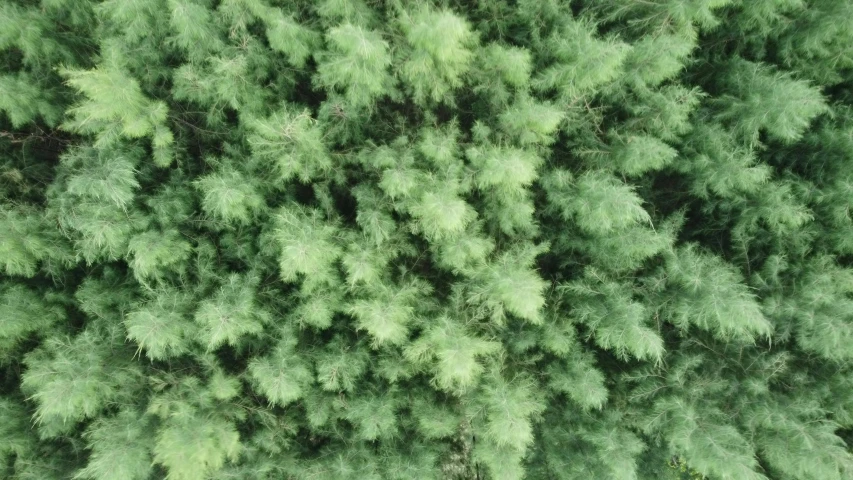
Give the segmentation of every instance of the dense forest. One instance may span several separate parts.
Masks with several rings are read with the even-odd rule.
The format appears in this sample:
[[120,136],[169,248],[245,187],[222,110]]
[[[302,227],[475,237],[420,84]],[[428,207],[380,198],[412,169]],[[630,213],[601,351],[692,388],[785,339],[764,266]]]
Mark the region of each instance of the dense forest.
[[16,480],[659,480],[850,480],[853,470],[853,0],[0,0],[0,477]]

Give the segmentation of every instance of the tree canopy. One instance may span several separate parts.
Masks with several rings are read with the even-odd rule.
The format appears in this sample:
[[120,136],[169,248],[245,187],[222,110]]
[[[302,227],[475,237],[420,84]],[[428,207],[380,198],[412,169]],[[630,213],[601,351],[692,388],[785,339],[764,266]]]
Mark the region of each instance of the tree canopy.
[[640,480],[689,478],[713,480],[845,480],[853,475],[853,1],[835,0],[4,0],[0,13],[0,477],[18,480],[522,480]]

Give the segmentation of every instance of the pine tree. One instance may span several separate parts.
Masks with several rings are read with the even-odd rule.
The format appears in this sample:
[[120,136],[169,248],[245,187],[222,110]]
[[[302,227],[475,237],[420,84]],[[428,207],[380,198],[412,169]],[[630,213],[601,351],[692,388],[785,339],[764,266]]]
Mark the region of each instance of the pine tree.
[[0,477],[21,480],[79,479],[588,480],[841,480],[853,477],[853,239],[853,6],[839,0],[538,0],[498,1],[44,0],[7,0],[0,10]]

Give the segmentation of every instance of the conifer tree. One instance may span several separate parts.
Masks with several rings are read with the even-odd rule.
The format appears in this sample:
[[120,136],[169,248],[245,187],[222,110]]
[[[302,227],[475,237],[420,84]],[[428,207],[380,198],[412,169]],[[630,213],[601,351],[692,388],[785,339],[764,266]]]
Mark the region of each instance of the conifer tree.
[[316,0],[7,0],[0,4],[0,477],[18,480],[272,480],[647,480],[841,480],[853,478],[853,94],[853,3],[841,0],[618,0],[418,1]]

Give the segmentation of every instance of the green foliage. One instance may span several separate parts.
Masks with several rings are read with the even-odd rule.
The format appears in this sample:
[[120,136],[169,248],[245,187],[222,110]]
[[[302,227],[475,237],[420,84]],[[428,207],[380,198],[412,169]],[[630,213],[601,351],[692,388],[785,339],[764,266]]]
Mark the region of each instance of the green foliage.
[[626,58],[624,67],[627,74],[627,78],[634,81],[638,80],[650,86],[656,86],[671,78],[675,77],[685,66],[687,58],[696,46],[692,38],[668,34],[663,35],[644,37],[637,41]]
[[178,480],[200,480],[206,478],[208,473],[221,469],[227,459],[233,460],[238,457],[240,450],[239,434],[233,424],[202,417],[169,421],[159,432],[154,450],[154,460],[168,469],[169,473],[167,478]]
[[405,352],[406,358],[417,364],[423,364],[433,372],[433,382],[439,389],[450,391],[463,391],[474,386],[486,368],[479,358],[497,352],[500,347],[499,343],[476,337],[467,332],[463,323],[446,316],[442,316],[435,320],[424,332]]
[[448,10],[435,10],[428,8],[422,8],[414,12],[402,12],[401,25],[406,41],[407,57],[401,66],[402,79],[407,83],[414,101],[422,104],[447,100],[452,89],[462,86],[462,76],[469,70],[474,54],[469,48],[475,44],[476,38],[465,19]]
[[773,327],[765,317],[760,306],[754,296],[742,282],[737,271],[732,268],[717,257],[702,253],[689,246],[675,252],[668,258],[663,276],[666,285],[662,302],[669,304],[665,314],[674,325],[685,330],[691,324],[725,339],[753,341],[755,336],[770,336]]
[[266,36],[272,49],[282,53],[287,56],[289,62],[298,68],[303,67],[318,43],[317,33],[299,23],[291,16],[287,16],[279,10],[266,7],[260,7],[256,15],[260,16],[266,25]]
[[594,164],[613,167],[618,172],[628,176],[637,176],[652,170],[659,170],[671,163],[678,154],[676,150],[653,136],[641,135],[631,135],[627,136],[613,135],[612,145],[602,154],[596,153],[592,155]]
[[739,144],[731,133],[718,124],[708,124],[696,128],[685,140],[684,149],[688,160],[676,167],[691,178],[691,191],[699,198],[707,199],[712,195],[725,198],[737,198],[745,193],[754,192],[769,179],[772,172],[768,165],[757,164],[758,160],[754,149]]
[[153,298],[140,304],[126,315],[124,322],[128,338],[136,342],[140,350],[144,351],[146,356],[153,360],[163,360],[183,353],[188,350],[188,342],[195,330],[194,325],[186,319],[187,311],[189,307],[189,299],[171,287],[154,292]]
[[0,305],[0,315],[3,319],[0,329],[0,362],[4,363],[15,353],[14,346],[36,332],[47,333],[54,325],[64,319],[65,313],[60,305],[46,299],[41,299],[39,293],[23,285],[8,283],[0,287],[2,303]]
[[168,0],[167,4],[170,12],[170,27],[174,33],[170,38],[171,43],[187,53],[190,60],[202,59],[207,55],[215,52],[223,47],[214,24],[210,10],[203,4],[190,0]]
[[211,298],[200,303],[193,318],[201,326],[200,339],[210,350],[223,344],[236,345],[241,337],[250,334],[256,334],[262,331],[263,326],[269,319],[269,313],[255,306],[255,290],[254,286],[256,282],[253,278],[231,273],[225,280],[223,284]]
[[570,20],[565,22],[561,29],[553,33],[546,41],[545,51],[555,62],[535,76],[534,85],[538,90],[556,90],[563,101],[571,102],[578,101],[580,97],[588,95],[597,88],[617,78],[622,72],[622,67],[631,46],[612,38],[597,38],[594,23],[583,20]]
[[843,82],[853,66],[853,56],[850,52],[850,48],[853,43],[853,36],[850,32],[852,7],[846,3],[822,0],[809,3],[808,8],[800,1],[782,2],[788,9],[799,9],[797,17],[793,17],[793,24],[780,35],[784,63],[802,73],[805,77],[830,85]]
[[599,273],[592,270],[588,270],[583,281],[562,286],[569,296],[575,318],[589,327],[598,345],[605,350],[613,350],[619,356],[625,358],[630,355],[641,360],[646,359],[660,361],[664,353],[663,340],[657,332],[645,325],[649,316],[644,305],[634,301],[624,293],[632,291],[624,286],[601,277]]
[[129,138],[137,138],[152,136],[156,147],[159,142],[168,145],[171,141],[171,133],[165,125],[169,109],[164,102],[151,100],[144,95],[138,81],[117,66],[105,65],[94,70],[63,70],[63,75],[68,79],[66,83],[84,95],[86,99],[70,109],[67,113],[73,118],[65,124],[65,128],[81,134],[97,134],[99,144],[114,143],[119,135]]
[[650,216],[642,206],[642,200],[631,187],[602,171],[588,171],[575,181],[570,172],[557,170],[547,180],[546,187],[549,197],[549,202],[556,214],[565,221],[573,221],[584,231],[590,234],[601,235],[620,230],[630,226],[650,221]]
[[2,209],[2,220],[0,220],[0,260],[5,274],[11,276],[33,277],[39,269],[41,262],[56,262],[61,264],[66,263],[70,254],[66,241],[49,224],[45,219],[43,213],[34,208],[8,207],[4,205]]
[[242,174],[236,169],[226,166],[215,172],[196,179],[195,185],[202,194],[202,207],[204,211],[216,219],[231,223],[231,222],[244,225],[251,223],[255,214],[264,206],[264,199],[255,186]]
[[149,420],[130,410],[121,410],[117,415],[107,418],[100,418],[83,434],[92,446],[92,453],[88,464],[73,478],[100,480],[117,477],[138,480],[148,478],[152,472],[151,446],[151,426]]
[[332,51],[323,56],[318,67],[317,83],[330,91],[343,90],[345,99],[352,105],[358,107],[368,106],[377,98],[385,94],[392,87],[393,79],[387,71],[392,62],[388,43],[376,32],[368,31],[350,24],[346,24],[328,31],[327,39]]
[[257,383],[260,392],[266,396],[270,403],[285,406],[303,397],[306,386],[312,383],[313,377],[310,366],[298,353],[295,348],[298,342],[295,332],[285,329],[281,334],[282,337],[269,355],[265,357],[257,357],[248,365],[248,372]]
[[306,183],[331,168],[331,162],[322,138],[322,132],[316,125],[315,121],[307,110],[297,111],[290,108],[283,108],[264,119],[248,119],[247,126],[251,132],[246,138],[257,161],[274,165],[282,182],[296,178]]
[[225,0],[7,0],[0,6],[0,477],[14,480],[205,479],[370,480],[840,480],[853,478],[853,166],[853,6],[841,0],[317,1]]
[[403,344],[408,340],[409,329],[408,325],[414,320],[416,310],[414,305],[424,304],[421,295],[429,293],[429,286],[420,282],[412,281],[407,284],[398,286],[379,283],[370,287],[370,297],[355,299],[348,309],[348,313],[356,319],[355,326],[360,330],[364,330],[371,336],[373,345],[377,347],[387,344]]
[[40,118],[47,124],[51,126],[56,125],[63,112],[61,108],[57,105],[58,101],[55,90],[38,84],[38,79],[24,72],[0,76],[0,111],[5,111],[13,127],[21,127]]
[[149,231],[136,235],[130,239],[128,246],[128,253],[133,257],[127,261],[138,280],[142,282],[149,278],[161,278],[160,271],[168,269],[181,269],[181,264],[187,260],[192,250],[191,244],[182,238],[179,232],[173,230],[168,232]]
[[765,476],[756,472],[757,463],[753,450],[746,439],[733,426],[716,424],[712,418],[703,418],[699,416],[695,406],[680,399],[672,398],[661,398],[652,409],[656,416],[648,424],[665,432],[670,450],[680,452],[686,463],[704,475],[725,479],[765,479]]
[[792,79],[790,74],[775,71],[768,66],[742,60],[738,60],[729,65],[719,81],[725,93],[719,100],[723,107],[719,117],[732,123],[735,129],[747,138],[757,140],[759,132],[763,130],[776,140],[790,143],[798,139],[816,116],[826,112],[828,108],[819,90],[804,81]]
[[500,127],[514,140],[524,146],[538,143],[547,145],[554,142],[553,136],[565,117],[565,112],[548,102],[538,102],[528,96],[522,96],[504,112],[500,113],[499,120]]
[[21,380],[21,388],[29,392],[37,405],[35,419],[46,424],[66,423],[94,417],[109,405],[131,396],[138,383],[139,370],[131,362],[127,352],[111,351],[109,342],[117,331],[113,328],[105,332],[85,331],[72,339],[56,336],[48,338],[42,346],[28,354],[25,359],[28,368]]
[[283,208],[275,218],[276,228],[274,235],[280,249],[279,258],[280,274],[284,281],[296,281],[299,275],[305,275],[308,285],[337,281],[334,270],[334,262],[343,254],[341,247],[336,241],[337,229],[333,223],[323,219],[321,211],[294,206]]

